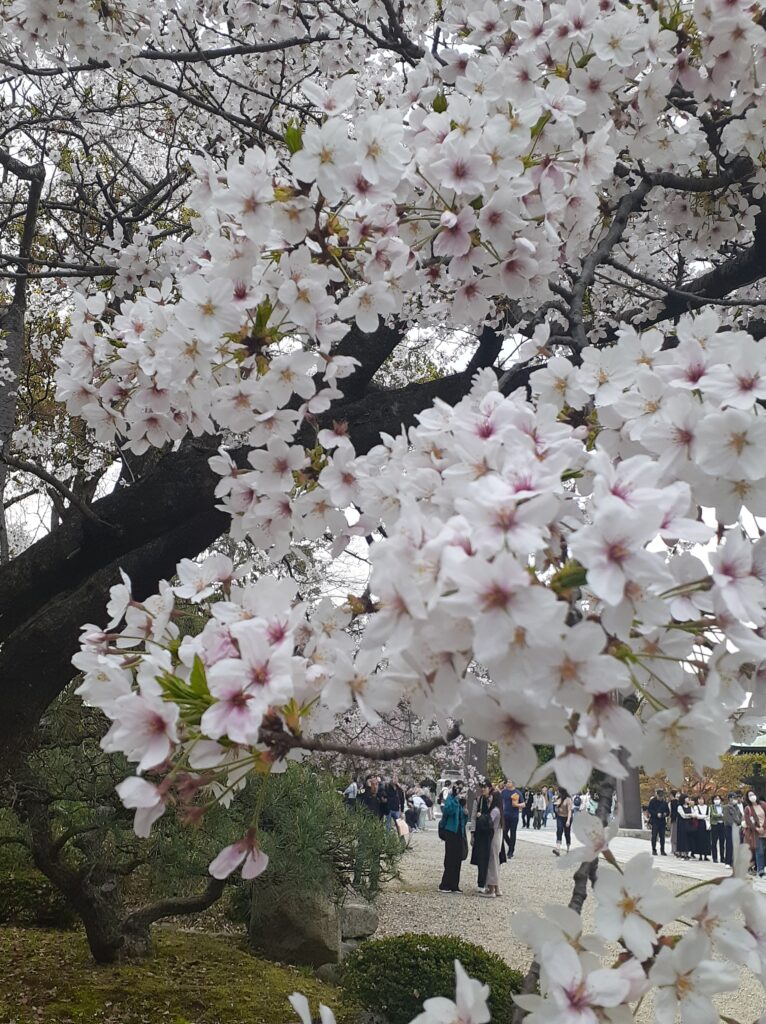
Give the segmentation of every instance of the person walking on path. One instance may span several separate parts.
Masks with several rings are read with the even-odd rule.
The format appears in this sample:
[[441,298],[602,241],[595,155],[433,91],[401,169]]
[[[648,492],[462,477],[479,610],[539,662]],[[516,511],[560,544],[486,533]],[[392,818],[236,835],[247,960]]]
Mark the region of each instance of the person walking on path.
[[514,855],[519,818],[520,805],[524,795],[514,785],[512,780],[506,779],[501,795],[504,827],[503,832],[507,859],[511,859]]
[[530,828],[533,810],[533,803],[534,797],[532,789],[527,789],[524,794],[524,800],[522,814],[522,822],[523,828],[528,829]]
[[384,814],[379,791],[379,779],[374,776],[367,776],[364,781],[364,787],[362,792],[359,797],[360,804],[370,813],[375,817],[382,818]]
[[500,863],[505,860],[503,849],[503,825],[502,802],[500,793],[496,791],[492,793],[490,816],[492,821],[493,831],[490,847],[485,889],[480,895],[487,897],[494,898],[501,896],[499,885],[499,871]]
[[766,803],[758,797],[754,791],[750,790],[747,795],[747,800],[744,811],[745,838],[755,859],[755,868],[760,878],[764,876],[764,867],[766,840]]
[[665,798],[665,793],[663,789],[657,789],[653,798],[648,803],[648,813],[651,830],[651,839],[652,855],[657,856],[657,844],[659,839],[660,852],[662,856],[666,855],[665,847],[666,829],[666,824],[670,814],[670,807]]
[[725,863],[725,838],[724,809],[721,798],[718,794],[715,794],[709,807],[710,839],[713,863]]
[[547,804],[546,798],[543,792],[537,792],[534,797],[533,810],[534,814],[533,823],[533,827],[537,830],[541,830],[543,823],[543,819]]
[[554,802],[556,818],[556,845],[552,851],[554,855],[559,856],[561,852],[561,839],[565,837],[567,853],[571,845],[571,827],[573,812],[573,802],[566,789],[559,787],[558,795]]
[[546,792],[546,810],[543,823],[546,828],[548,817],[555,818],[554,793],[552,788],[548,788]]
[[343,792],[344,803],[347,809],[355,812],[357,804],[357,799],[359,795],[359,787],[355,779],[353,779]]
[[404,811],[406,806],[406,801],[404,792],[398,781],[398,777],[395,773],[386,787],[385,793],[386,809],[386,829],[397,828],[396,823]]
[[724,836],[724,861],[728,866],[733,866],[733,854],[735,842],[734,836],[736,828],[738,832],[743,822],[743,812],[735,792],[730,792],[726,803],[723,808]]
[[484,891],[487,883],[487,874],[494,829],[491,814],[491,784],[486,781],[482,783],[480,794],[474,804],[471,821],[471,841],[472,849],[471,864],[477,867],[477,885],[480,892]]
[[453,786],[442,806],[442,816],[439,828],[444,840],[444,869],[439,888],[439,892],[462,892],[459,886],[466,834],[467,815],[464,806],[465,801],[459,799],[457,786]]

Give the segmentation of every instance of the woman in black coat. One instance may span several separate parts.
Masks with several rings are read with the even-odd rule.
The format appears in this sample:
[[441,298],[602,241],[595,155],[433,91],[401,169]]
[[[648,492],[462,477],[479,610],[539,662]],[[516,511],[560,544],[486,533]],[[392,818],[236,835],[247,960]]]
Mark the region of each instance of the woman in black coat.
[[676,824],[676,855],[682,859],[689,859],[694,847],[694,841],[690,800],[688,796],[681,794],[678,802]]
[[523,827],[528,829],[530,826],[533,814],[534,800],[534,794],[532,789],[527,789],[525,796],[524,807],[522,813],[522,823]]
[[481,788],[481,793],[477,800],[473,809],[471,843],[472,847],[471,864],[477,867],[478,873],[477,884],[480,891],[484,891],[486,887],[487,872],[489,864],[491,844],[494,830],[491,815],[491,783],[485,782]]

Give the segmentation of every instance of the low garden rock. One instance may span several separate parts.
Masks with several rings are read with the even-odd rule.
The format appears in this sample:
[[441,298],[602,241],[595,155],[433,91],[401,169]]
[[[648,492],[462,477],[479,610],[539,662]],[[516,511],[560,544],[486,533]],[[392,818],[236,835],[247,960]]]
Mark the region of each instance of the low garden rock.
[[379,921],[379,915],[374,905],[368,902],[359,900],[347,900],[341,908],[341,929],[343,939],[362,939],[374,934],[378,927]]
[[250,942],[253,947],[261,951],[270,958],[295,964],[318,966],[328,963],[337,963],[341,958],[341,927],[339,910],[330,900],[306,896],[260,913],[256,897],[253,901],[250,923]]

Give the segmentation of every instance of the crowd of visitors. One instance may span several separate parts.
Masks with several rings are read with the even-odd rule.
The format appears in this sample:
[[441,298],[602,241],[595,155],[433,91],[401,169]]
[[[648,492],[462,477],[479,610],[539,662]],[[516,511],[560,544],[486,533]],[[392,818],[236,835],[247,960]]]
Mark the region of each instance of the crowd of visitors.
[[[395,772],[388,778],[370,774],[360,781],[353,780],[342,793],[348,810],[364,809],[384,821],[387,829],[394,829],[403,837],[426,828],[435,818],[436,805],[442,805],[438,833],[444,844],[444,871],[438,891],[459,893],[462,863],[470,857],[470,863],[477,868],[477,883],[479,894],[491,899],[501,896],[499,866],[514,857],[518,829],[546,829],[550,821],[555,828],[554,856],[570,848],[573,821],[578,812],[596,814],[596,800],[587,792],[571,796],[564,788],[545,787],[535,790],[516,786],[511,778],[496,786],[486,780],[472,793],[461,780],[447,780],[439,786],[432,778],[403,786]],[[763,878],[766,873],[766,801],[753,790],[693,797],[678,790],[669,795],[660,787],[643,810],[645,822],[650,831],[652,854],[667,857],[667,841],[674,857],[732,865],[736,845],[744,843],[751,849],[751,871]]]
[[429,779],[406,787],[401,784],[397,774],[393,773],[389,779],[374,775],[368,775],[361,781],[352,780],[343,793],[344,803],[351,811],[361,807],[385,821],[386,829],[394,829],[404,837],[412,831],[425,830],[428,822],[435,819],[436,781]]
[[737,840],[744,843],[750,848],[752,859],[751,870],[763,878],[766,859],[766,802],[750,789],[743,795],[733,791],[725,795],[715,792],[709,800],[704,796],[692,797],[679,791],[674,792],[668,802],[664,789],[658,789],[645,809],[645,817],[651,832],[651,846],[654,855],[665,856],[666,837],[669,824],[671,853],[681,859],[696,859],[731,865]]
[[555,819],[557,841],[553,853],[560,855],[561,841],[565,838],[567,851],[571,843],[571,824],[575,812],[588,805],[588,795],[573,798],[563,789],[524,790],[515,786],[513,780],[506,779],[500,787],[485,780],[480,786],[468,814],[467,795],[462,782],[448,783],[440,795],[443,810],[438,832],[444,843],[444,871],[439,887],[440,892],[460,892],[460,878],[462,863],[470,855],[470,863],[477,868],[477,885],[479,894],[487,898],[500,897],[500,866],[514,856],[519,825],[523,828],[541,829],[546,827],[549,818]]

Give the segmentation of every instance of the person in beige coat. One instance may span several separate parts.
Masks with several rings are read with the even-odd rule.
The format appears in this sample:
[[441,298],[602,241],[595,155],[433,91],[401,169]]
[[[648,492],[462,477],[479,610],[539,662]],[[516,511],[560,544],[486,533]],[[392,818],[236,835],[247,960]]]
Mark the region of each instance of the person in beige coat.
[[490,847],[490,854],[484,891],[479,894],[485,897],[495,898],[501,895],[499,887],[499,869],[501,861],[503,842],[503,814],[501,793],[494,791],[491,798],[491,805],[490,815],[492,820],[493,832]]

